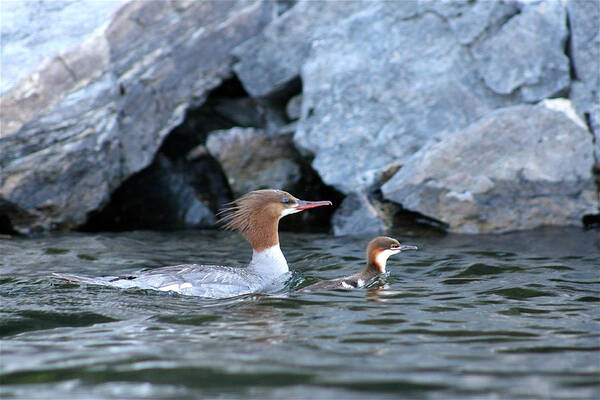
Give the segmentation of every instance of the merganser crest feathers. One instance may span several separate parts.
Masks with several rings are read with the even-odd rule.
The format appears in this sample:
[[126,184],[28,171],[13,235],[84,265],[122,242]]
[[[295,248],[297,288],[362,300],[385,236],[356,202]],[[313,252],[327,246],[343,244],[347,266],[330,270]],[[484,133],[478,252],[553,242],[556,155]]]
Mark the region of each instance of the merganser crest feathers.
[[[295,198],[287,193],[279,190],[266,189],[264,190],[258,190],[248,193],[228,204],[228,206],[217,213],[220,217],[219,222],[225,230],[236,230],[243,234],[247,233],[253,227],[253,223],[265,210],[270,203],[279,203],[286,198],[290,200],[295,200]],[[279,211],[280,214],[283,207],[279,210],[272,209],[271,212]],[[277,218],[280,215],[272,215]]]
[[230,207],[224,209],[220,214],[223,215],[219,221],[222,225],[224,229],[239,231],[250,243],[255,251],[259,252],[273,246],[279,245],[278,226],[279,220],[282,216],[286,215],[286,211],[297,212],[295,205],[300,201],[288,193],[280,190],[267,189],[254,191],[249,193],[234,201]]

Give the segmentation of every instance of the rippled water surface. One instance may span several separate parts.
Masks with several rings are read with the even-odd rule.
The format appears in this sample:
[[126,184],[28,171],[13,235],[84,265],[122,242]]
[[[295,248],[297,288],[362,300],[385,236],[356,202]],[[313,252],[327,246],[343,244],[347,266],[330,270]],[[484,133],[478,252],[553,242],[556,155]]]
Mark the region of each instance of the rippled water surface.
[[315,281],[354,273],[363,267],[364,247],[370,238],[337,238],[323,234],[281,234],[282,248],[294,272],[286,285],[274,293],[216,301],[150,291],[115,289],[62,283],[49,278],[51,271],[91,275],[125,274],[140,269],[189,262],[243,264],[250,256],[250,249],[238,235],[222,232],[136,232],[116,234],[65,234],[33,239],[0,239],[0,382],[1,398],[66,398],[99,399],[109,398],[330,399],[380,398],[485,399],[600,399],[600,238],[597,231],[560,229],[495,236],[447,236],[394,235],[404,243],[419,245],[419,251],[393,256],[388,263],[389,275],[379,284],[367,289],[298,294],[295,290]]

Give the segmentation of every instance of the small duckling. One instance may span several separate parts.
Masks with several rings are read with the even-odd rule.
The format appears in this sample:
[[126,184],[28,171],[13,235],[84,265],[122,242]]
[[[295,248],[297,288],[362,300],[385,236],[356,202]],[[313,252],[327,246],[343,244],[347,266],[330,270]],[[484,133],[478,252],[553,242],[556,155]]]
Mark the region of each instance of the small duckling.
[[367,246],[367,262],[366,266],[361,272],[345,277],[322,281],[316,283],[303,288],[302,291],[314,291],[318,290],[343,289],[359,288],[363,286],[374,278],[386,272],[386,262],[389,257],[400,252],[410,250],[418,250],[416,246],[400,244],[397,240],[389,237],[380,236],[373,239]]

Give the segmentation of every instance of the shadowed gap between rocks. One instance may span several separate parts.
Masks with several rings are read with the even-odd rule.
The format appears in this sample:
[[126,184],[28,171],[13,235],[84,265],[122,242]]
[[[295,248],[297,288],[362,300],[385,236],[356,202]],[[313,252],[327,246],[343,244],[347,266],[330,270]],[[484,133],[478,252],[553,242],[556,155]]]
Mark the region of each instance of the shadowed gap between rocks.
[[14,235],[18,234],[13,227],[9,217],[6,215],[0,215],[0,235],[4,234],[9,235]]
[[567,14],[566,18],[567,36],[564,45],[563,51],[567,58],[569,62],[569,74],[571,81],[575,81],[577,78],[574,62],[571,49],[572,32],[571,25],[570,21]]
[[[311,200],[327,199],[334,203],[334,207],[321,208],[287,217],[280,221],[281,230],[302,231],[329,231],[332,214],[343,198],[340,193],[324,184],[306,159],[302,158],[292,143],[293,123],[286,113],[286,105],[301,92],[301,83],[299,79],[292,81],[270,98],[258,100],[250,98],[236,76],[226,80],[210,93],[205,103],[186,112],[185,120],[166,137],[151,165],[125,180],[113,193],[109,202],[103,209],[91,212],[86,223],[77,230],[89,232],[146,229],[166,230],[192,228],[212,228],[217,226],[216,213],[240,194],[233,191],[228,181],[228,177],[220,162],[210,153],[205,145],[210,133],[238,129],[253,129],[268,138],[272,137],[289,144],[288,152],[290,160],[298,166],[299,177],[280,189],[289,191],[299,198]],[[258,183],[253,189],[270,187],[266,182],[263,186]]]
[[280,15],[284,13],[293,7],[297,2],[297,0],[277,0],[277,15]]
[[[582,217],[582,223],[585,229],[600,229],[600,210],[599,208],[599,212],[595,214],[587,214]],[[596,155],[594,152],[594,164],[592,168],[592,173],[594,177],[594,181],[596,186],[596,190],[597,202],[600,208],[600,159],[599,161],[596,157]],[[592,140],[593,146],[596,146],[596,137],[590,115],[586,112],[584,115],[584,120],[592,136]]]
[[[0,198],[0,235],[17,235],[20,233],[14,228],[15,220],[19,220],[26,221],[31,219],[31,216],[11,203],[4,200]],[[12,216],[14,220],[10,220]]]

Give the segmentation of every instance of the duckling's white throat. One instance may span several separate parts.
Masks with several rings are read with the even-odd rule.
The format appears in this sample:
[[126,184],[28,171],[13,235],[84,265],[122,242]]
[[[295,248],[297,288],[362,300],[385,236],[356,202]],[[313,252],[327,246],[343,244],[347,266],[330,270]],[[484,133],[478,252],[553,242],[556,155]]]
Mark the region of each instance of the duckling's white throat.
[[401,251],[399,250],[395,250],[388,249],[381,251],[377,254],[376,258],[376,262],[380,268],[382,274],[386,272],[386,263],[388,258],[392,255],[396,254]]
[[258,252],[254,250],[253,251],[252,259],[248,267],[250,269],[254,272],[263,277],[275,277],[289,272],[288,264],[281,250],[279,245],[275,245],[265,249],[265,250]]

